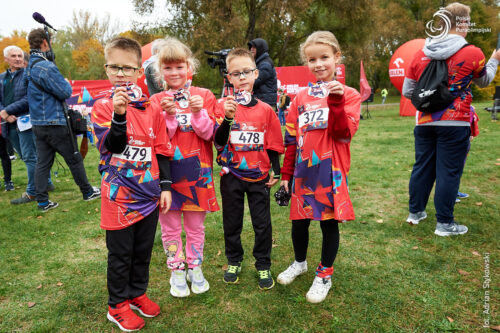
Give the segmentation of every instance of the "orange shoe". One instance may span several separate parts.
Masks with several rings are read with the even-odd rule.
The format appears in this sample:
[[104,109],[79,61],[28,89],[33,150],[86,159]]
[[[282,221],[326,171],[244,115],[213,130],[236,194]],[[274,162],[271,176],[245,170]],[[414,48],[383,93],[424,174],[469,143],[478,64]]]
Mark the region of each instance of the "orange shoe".
[[128,301],[124,301],[124,302],[117,304],[115,309],[108,305],[108,310],[107,317],[110,321],[118,325],[121,330],[127,332],[135,331],[139,330],[144,327],[145,323],[143,319],[136,315],[131,309]]
[[145,294],[142,295],[133,299],[129,301],[131,309],[136,310],[138,310],[141,315],[147,317],[156,317],[160,312],[160,307],[154,302],[149,299]]

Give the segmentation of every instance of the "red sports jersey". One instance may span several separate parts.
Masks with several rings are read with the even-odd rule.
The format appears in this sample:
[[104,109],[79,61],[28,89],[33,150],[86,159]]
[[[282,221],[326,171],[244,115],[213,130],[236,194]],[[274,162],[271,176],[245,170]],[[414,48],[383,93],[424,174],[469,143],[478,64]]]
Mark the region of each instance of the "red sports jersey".
[[[463,48],[457,52],[446,61],[448,68],[448,83],[451,91],[461,91],[450,108],[442,112],[428,113],[417,112],[417,118],[418,124],[422,124],[431,122],[448,120],[469,122],[471,117],[470,112],[472,97],[470,86],[473,78],[478,78],[485,74],[485,57],[482,50],[472,45]],[[417,81],[431,59],[424,54],[423,50],[418,50],[410,65],[406,76],[410,79]]]
[[[360,94],[354,89],[344,85],[344,102],[340,106],[341,113],[345,115],[345,128],[338,131],[345,138],[336,138],[336,134],[330,134],[329,130],[336,121],[341,122],[340,119],[328,119],[331,115],[328,103],[328,96],[326,92],[308,89],[301,90],[291,104],[286,122],[285,145],[296,145],[295,167],[294,167],[290,216],[291,220],[309,219],[318,220],[334,219],[340,221],[354,219],[354,210],[349,196],[347,179],[350,167],[350,140],[354,135],[359,125],[360,109]],[[283,169],[289,167],[284,165]]]
[[156,155],[173,156],[173,150],[166,132],[166,126],[159,106],[150,105],[144,110],[137,109],[129,105],[126,112],[127,126],[127,145],[124,151],[119,154],[109,152],[105,147],[104,143],[109,132],[113,115],[113,101],[109,96],[98,100],[93,106],[91,116],[94,127],[97,147],[100,153],[100,161],[99,170],[102,176],[101,187],[101,228],[107,230],[116,230],[125,228],[141,220],[156,209],[161,192],[159,182],[159,170]]
[[[223,147],[217,147],[221,152],[217,158],[218,163],[223,167],[227,167],[232,174],[243,180],[251,182],[256,182],[265,179],[268,175],[271,164],[266,150],[273,150],[281,154],[284,150],[283,141],[279,119],[273,109],[267,104],[259,100],[256,105],[250,107],[238,104],[233,123],[231,127],[228,143]],[[219,123],[222,123],[224,112],[222,111],[225,99],[220,99],[218,105],[219,111],[217,112],[223,116],[217,119]]]
[[[191,86],[188,93],[192,96],[197,95],[203,98],[203,109],[196,114],[192,114],[187,101],[176,102],[176,117],[165,116],[169,133],[173,133],[170,139],[174,149],[173,159],[170,164],[172,177],[172,203],[171,210],[192,211],[219,211],[213,180],[213,156],[212,145],[215,122],[215,108],[216,100],[214,96],[209,90]],[[151,97],[151,104],[160,105],[161,99],[166,96],[168,92],[161,92]]]

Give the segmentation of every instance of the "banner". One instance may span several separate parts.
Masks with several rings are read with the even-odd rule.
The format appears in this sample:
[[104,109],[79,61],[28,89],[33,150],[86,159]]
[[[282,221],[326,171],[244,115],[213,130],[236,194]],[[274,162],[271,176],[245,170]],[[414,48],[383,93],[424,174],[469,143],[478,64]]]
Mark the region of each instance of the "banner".
[[74,80],[70,82],[73,92],[71,97],[66,100],[67,104],[72,108],[81,112],[85,116],[90,113],[91,108],[95,102],[97,100],[103,97],[108,93],[111,88],[111,83],[107,80]]
[[371,94],[371,88],[366,78],[366,77],[362,60],[360,63],[360,88],[361,102],[363,102],[369,98]]

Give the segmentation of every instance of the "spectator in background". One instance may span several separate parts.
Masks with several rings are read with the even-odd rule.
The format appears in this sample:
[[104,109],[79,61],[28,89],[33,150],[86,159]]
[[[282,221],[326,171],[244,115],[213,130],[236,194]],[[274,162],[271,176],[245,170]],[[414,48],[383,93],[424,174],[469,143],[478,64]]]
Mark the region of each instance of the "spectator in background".
[[1,132],[0,134],[0,156],[2,167],[4,178],[5,191],[9,191],[14,190],[14,186],[11,180],[12,169],[11,168],[11,160],[7,152],[7,141],[3,136]]
[[158,54],[162,46],[166,41],[163,39],[156,39],[153,43],[151,49],[152,56],[143,63],[143,67],[145,71],[146,81],[147,86],[150,97],[155,94],[164,90],[164,85],[162,77],[159,74],[156,69],[156,65]]
[[253,95],[260,100],[270,105],[276,111],[277,97],[277,77],[275,68],[272,60],[269,55],[269,48],[267,42],[260,37],[249,42],[248,45],[249,49],[255,60],[259,74],[254,84],[253,91]]
[[280,88],[279,91],[278,91],[280,95],[278,105],[278,114],[280,122],[282,126],[286,125],[285,114],[285,110],[287,109],[290,102],[290,98],[286,93],[283,88]]
[[[9,140],[22,159],[26,166],[28,182],[25,192],[18,198],[11,201],[11,204],[21,204],[30,202],[35,200],[36,193],[35,184],[35,170],[37,155],[33,133],[30,127],[29,114],[26,85],[23,78],[24,74],[25,60],[22,49],[14,45],[6,47],[3,51],[5,60],[9,66],[6,72],[0,74],[0,115],[3,121],[2,128],[2,135]],[[49,186],[49,190],[53,190],[54,186],[50,181]],[[19,122],[23,123],[18,126]]]
[[25,74],[28,90],[28,102],[38,156],[35,175],[36,193],[36,199],[38,203],[38,208],[42,213],[59,205],[54,202],[50,201],[47,191],[48,184],[47,180],[57,152],[63,157],[70,170],[75,181],[79,187],[85,201],[93,200],[100,197],[100,190],[89,185],[82,158],[79,152],[75,152],[64,114],[63,104],[64,100],[70,97],[72,92],[71,85],[64,78],[52,61],[52,56],[47,35],[42,28],[31,30],[28,36],[31,52],[31,56]]
[[384,104],[386,100],[388,93],[388,92],[386,88],[383,88],[381,92],[382,100],[382,104]]

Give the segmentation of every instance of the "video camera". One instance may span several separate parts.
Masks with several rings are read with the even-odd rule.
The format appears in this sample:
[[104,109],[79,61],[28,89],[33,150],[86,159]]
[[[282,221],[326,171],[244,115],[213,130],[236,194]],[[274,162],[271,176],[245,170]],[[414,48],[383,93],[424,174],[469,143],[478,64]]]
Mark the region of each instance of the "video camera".
[[226,64],[225,60],[228,54],[231,50],[232,49],[223,49],[217,52],[207,51],[203,51],[208,55],[214,56],[218,58],[214,58],[210,57],[207,60],[208,65],[212,68],[214,69],[219,66],[219,71],[222,76],[227,73]]

